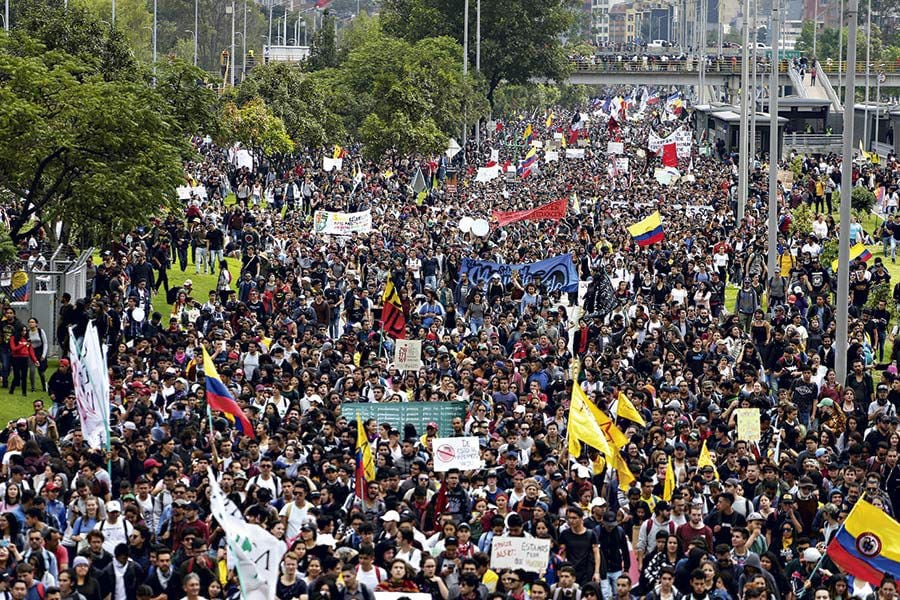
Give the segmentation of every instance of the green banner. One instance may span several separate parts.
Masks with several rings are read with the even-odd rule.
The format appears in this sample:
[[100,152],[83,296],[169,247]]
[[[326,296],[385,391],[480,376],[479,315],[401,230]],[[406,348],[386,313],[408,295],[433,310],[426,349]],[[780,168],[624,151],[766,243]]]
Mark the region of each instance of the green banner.
[[404,424],[410,423],[414,425],[419,436],[424,434],[428,422],[437,422],[439,435],[449,434],[451,430],[451,422],[454,417],[465,418],[467,409],[466,401],[448,402],[356,403],[346,402],[341,404],[342,414],[349,421],[355,420],[358,413],[364,421],[370,418],[375,418],[379,424],[384,423],[389,423],[400,431],[402,436]]

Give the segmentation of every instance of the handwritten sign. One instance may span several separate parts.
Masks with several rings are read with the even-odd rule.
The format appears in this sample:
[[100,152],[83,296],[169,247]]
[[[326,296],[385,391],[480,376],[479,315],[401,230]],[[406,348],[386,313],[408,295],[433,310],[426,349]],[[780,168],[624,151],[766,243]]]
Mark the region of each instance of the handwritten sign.
[[668,136],[664,138],[660,138],[656,133],[651,130],[648,141],[648,149],[652,152],[659,153],[664,145],[671,143],[675,143],[677,156],[680,158],[688,158],[691,156],[692,144],[692,136],[690,131],[684,128],[679,128]]
[[491,553],[491,568],[495,570],[502,569],[521,569],[527,572],[533,572],[541,574],[545,572],[548,564],[550,547],[550,539],[506,537],[495,537],[492,542]]
[[624,153],[624,142],[619,142],[609,141],[607,145],[607,154],[619,155]]
[[394,363],[395,368],[402,371],[416,371],[421,367],[422,340],[396,340],[395,344]]
[[757,442],[761,440],[760,421],[760,412],[759,408],[741,408],[735,410],[737,422],[737,439],[749,442]]
[[332,235],[347,236],[357,233],[370,233],[372,230],[372,217],[371,210],[367,210],[359,212],[350,213],[323,211],[316,211],[314,215],[314,225],[313,229],[315,233]]
[[457,437],[453,438],[433,438],[432,443],[434,462],[434,471],[439,472],[444,472],[452,469],[469,470],[481,468],[483,464],[478,437]]

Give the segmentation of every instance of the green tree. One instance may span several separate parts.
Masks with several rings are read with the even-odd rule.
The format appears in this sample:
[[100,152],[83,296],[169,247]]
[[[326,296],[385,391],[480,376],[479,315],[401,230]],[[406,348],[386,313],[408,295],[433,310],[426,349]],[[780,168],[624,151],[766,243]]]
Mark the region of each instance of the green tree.
[[112,21],[112,2],[108,0],[70,0],[68,5],[85,8],[97,19],[111,23],[124,36],[137,59],[143,62],[150,62],[152,58],[152,14],[145,0],[116,0],[116,15],[115,22]]
[[287,153],[293,150],[294,144],[285,130],[284,122],[279,118],[273,115],[266,105],[265,101],[259,98],[255,98],[239,107],[233,102],[228,102],[223,106],[219,141],[230,146],[238,142],[245,147],[262,153],[267,156]]
[[258,97],[264,101],[274,115],[282,119],[287,133],[296,145],[314,147],[341,139],[343,126],[339,117],[332,111],[327,90],[323,89],[321,83],[296,66],[285,63],[270,63],[255,68],[246,81],[241,84],[237,91],[236,101],[240,105]]
[[51,50],[19,30],[12,36],[0,35],[0,77],[5,83],[0,88],[0,186],[23,200],[9,230],[14,242],[25,238],[34,224],[64,222],[63,239],[90,229],[92,234],[109,236],[132,228],[171,204],[182,175],[181,152],[186,142],[159,93],[142,81],[105,80],[101,75],[92,73],[92,65],[60,50]]
[[[481,68],[487,84],[487,98],[493,104],[495,90],[504,81],[513,84],[527,84],[533,78],[544,78],[560,81],[567,77],[569,65],[562,41],[563,36],[573,24],[575,12],[581,3],[576,0],[507,0],[503,2],[481,2]],[[462,43],[464,28],[464,0],[383,0],[381,16],[384,31],[412,42],[433,36],[448,35]],[[470,27],[469,62],[474,65],[475,53],[474,35],[475,13],[475,2],[470,2]]]
[[181,134],[186,137],[200,133],[217,135],[219,126],[218,97],[215,91],[209,87],[206,81],[207,74],[198,68],[177,57],[163,57],[158,63],[155,78],[156,90],[168,105],[169,111]]
[[336,24],[335,17],[328,12],[330,11],[325,11],[322,18],[322,25],[313,37],[307,67],[311,71],[316,71],[328,68],[336,67],[338,64],[338,54],[335,28]]
[[471,123],[479,115],[485,115],[487,107],[484,96],[476,87],[473,78],[463,78],[459,67],[462,55],[460,46],[449,37],[423,39],[414,44],[383,34],[377,34],[349,52],[340,67],[319,72],[314,75],[333,95],[337,113],[342,117],[349,132],[363,142],[365,152],[372,157],[391,149],[404,153],[435,153],[445,149],[451,131],[458,129],[461,115],[467,112]]
[[[846,53],[848,37],[848,30],[845,26],[840,31],[844,41],[839,40],[839,30],[835,28],[822,28],[815,40],[817,58],[821,61],[830,60],[837,62],[840,48]],[[813,41],[814,33],[812,21],[805,21],[802,26],[801,33],[796,45],[796,49],[811,56],[813,50]],[[873,23],[870,49],[869,53],[872,60],[881,60],[883,51],[881,30]],[[865,27],[861,25],[857,30],[857,59],[864,62],[866,56],[866,44],[868,37]]]

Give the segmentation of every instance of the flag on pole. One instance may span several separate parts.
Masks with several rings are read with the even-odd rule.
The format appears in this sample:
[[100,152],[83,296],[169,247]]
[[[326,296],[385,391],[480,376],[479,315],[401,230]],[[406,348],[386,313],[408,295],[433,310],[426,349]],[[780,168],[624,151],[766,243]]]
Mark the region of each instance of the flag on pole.
[[668,502],[672,499],[676,485],[676,481],[672,459],[673,458],[669,457],[667,467],[664,484],[663,499]]
[[646,423],[642,416],[628,397],[623,392],[619,392],[617,406],[617,416],[639,424],[643,427],[645,427]]
[[235,425],[239,432],[243,435],[254,438],[255,434],[249,421],[226,386],[222,382],[212,360],[204,347],[203,349],[203,362],[205,386],[206,393],[205,397],[210,410],[222,412],[228,421]]
[[609,462],[610,466],[616,471],[619,483],[619,489],[626,493],[636,480],[621,453],[621,449],[615,449],[613,458]]
[[416,195],[416,204],[421,205],[427,195],[427,184],[422,171],[421,167],[417,168],[417,169],[411,184],[413,191]]
[[715,479],[719,480],[719,474],[713,461],[712,461],[710,453],[707,446],[707,441],[704,439],[697,463],[698,469],[708,466],[712,467],[715,475]]
[[[849,259],[851,261],[858,260],[866,262],[872,258],[871,252],[861,243],[856,243],[850,250],[850,255]],[[839,265],[839,260],[835,259],[832,263],[832,268],[834,272],[837,272]]]
[[382,309],[382,325],[384,333],[396,339],[406,339],[406,319],[404,314],[401,300],[395,288],[391,279],[389,278],[386,284],[382,299],[383,304]]
[[356,494],[358,498],[364,499],[368,483],[375,480],[375,465],[368,438],[364,426],[361,415],[357,412],[357,434],[356,457]]
[[827,547],[826,553],[829,558],[844,571],[856,578],[861,579],[875,586],[880,585],[884,575],[889,575],[896,579],[900,578],[900,524],[874,505],[861,498],[857,502]]
[[552,126],[553,120],[555,116],[553,112],[551,111],[547,117],[545,123],[545,127],[549,129]]
[[583,442],[602,452],[606,457],[611,458],[613,454],[608,442],[592,413],[591,408],[593,404],[582,389],[576,379],[573,383],[567,430],[569,455],[575,458],[580,457]]
[[346,157],[348,152],[339,145],[335,145],[333,150],[332,159],[341,159]]
[[89,447],[96,449],[106,449],[109,441],[109,381],[106,354],[100,343],[96,328],[93,323],[88,323],[83,339],[79,342],[76,338],[73,328],[69,328],[70,359],[76,400],[76,406],[80,419],[83,436]]
[[662,161],[662,165],[669,167],[677,167],[678,163],[677,152],[677,146],[673,141],[672,143],[663,144]]
[[219,486],[212,469],[208,467],[208,475],[210,490],[210,508],[215,519],[223,529],[227,546],[227,556],[229,567],[235,568],[240,582],[242,600],[276,600],[276,583],[279,576],[279,567],[282,559],[287,550],[285,542],[275,537],[259,525],[247,523],[239,509],[224,493]]
[[522,138],[523,138],[524,145],[529,146],[531,145],[533,138],[533,128],[530,122],[524,130]]

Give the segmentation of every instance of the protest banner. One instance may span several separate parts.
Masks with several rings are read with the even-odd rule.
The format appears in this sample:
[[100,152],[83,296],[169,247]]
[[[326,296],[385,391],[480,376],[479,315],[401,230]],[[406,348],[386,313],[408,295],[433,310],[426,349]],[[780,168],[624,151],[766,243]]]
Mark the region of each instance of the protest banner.
[[683,127],[676,130],[665,138],[660,138],[654,131],[650,131],[648,142],[648,150],[658,154],[662,151],[663,146],[670,143],[676,143],[676,153],[678,158],[690,158],[692,149],[692,136],[690,131]]
[[371,210],[367,210],[361,212],[351,213],[347,213],[324,211],[316,211],[314,217],[314,233],[321,234],[344,236],[348,236],[354,233],[370,233],[372,230],[372,217]]
[[541,574],[545,572],[548,564],[551,543],[549,539],[525,538],[501,536],[493,538],[491,549],[491,566],[492,570],[509,569],[521,569],[527,572],[532,572]]
[[619,155],[624,153],[624,143],[620,142],[609,141],[607,145],[607,154]]
[[432,451],[434,459],[434,471],[439,472],[445,472],[451,469],[469,470],[481,468],[483,464],[481,457],[481,451],[478,437],[454,437],[452,438],[433,438],[432,443]]
[[585,156],[585,152],[583,148],[567,148],[565,152],[565,158],[570,159],[583,159]]
[[473,284],[479,285],[489,280],[495,273],[499,275],[505,285],[511,281],[513,272],[517,273],[520,282],[524,284],[537,277],[548,292],[560,291],[565,292],[576,292],[579,278],[571,255],[565,254],[534,263],[522,264],[502,264],[489,261],[467,258],[463,259],[459,274],[466,273]]
[[777,178],[785,187],[790,188],[793,184],[793,172],[790,170],[780,170],[780,168],[777,172]]
[[544,161],[547,163],[554,162],[559,160],[559,155],[558,151],[554,150],[547,150],[544,155]]
[[84,439],[88,446],[95,449],[108,449],[109,437],[109,380],[107,372],[107,361],[105,348],[101,347],[97,331],[93,323],[88,323],[83,339],[77,340],[73,327],[69,327],[69,357],[71,364],[76,403]]
[[626,157],[616,158],[616,167],[620,173],[629,173],[629,159]]
[[325,156],[323,159],[323,170],[327,172],[334,170],[342,170],[342,158],[332,158]]
[[760,412],[759,408],[740,408],[735,410],[737,422],[737,439],[749,442],[757,442],[761,440],[760,417]]
[[390,402],[391,393],[387,392],[385,402],[377,403],[361,402],[363,403],[345,402],[341,404],[342,414],[353,415],[359,413],[364,420],[374,418],[380,423],[389,422],[395,425],[401,431],[406,423],[414,425],[418,431],[424,432],[429,422],[438,422],[439,430],[449,433],[450,424],[454,417],[465,418],[467,411],[467,403],[461,401],[439,402]]
[[561,199],[532,209],[517,211],[492,211],[492,217],[497,220],[498,226],[504,226],[516,222],[526,220],[559,220],[565,217],[568,201],[565,197]]
[[395,341],[394,366],[395,368],[402,371],[416,371],[421,367],[422,340],[415,340],[399,339]]
[[207,189],[203,186],[180,186],[176,188],[176,190],[179,200],[190,200],[192,195],[202,199],[207,199]]
[[500,166],[495,165],[490,167],[479,167],[475,178],[475,182],[486,183],[500,176]]

